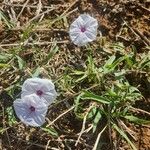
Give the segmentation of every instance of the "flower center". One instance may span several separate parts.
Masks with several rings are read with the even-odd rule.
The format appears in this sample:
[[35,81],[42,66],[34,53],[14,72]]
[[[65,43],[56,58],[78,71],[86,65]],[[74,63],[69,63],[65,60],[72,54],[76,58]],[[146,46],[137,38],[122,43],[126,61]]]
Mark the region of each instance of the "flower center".
[[80,31],[81,29],[81,32],[85,32],[86,30],[86,28],[85,27],[81,27]]
[[36,94],[39,96],[40,96],[44,93],[40,90],[39,90],[35,92],[37,93]]
[[31,112],[34,112],[35,111],[35,107],[34,106],[30,106],[30,108],[29,108]]

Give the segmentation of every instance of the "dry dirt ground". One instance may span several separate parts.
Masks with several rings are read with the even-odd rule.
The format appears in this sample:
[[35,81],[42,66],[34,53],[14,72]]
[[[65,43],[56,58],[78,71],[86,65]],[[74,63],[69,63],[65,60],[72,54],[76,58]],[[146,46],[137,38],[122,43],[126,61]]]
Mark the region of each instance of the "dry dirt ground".
[[[60,52],[54,56],[46,67],[52,72],[51,78],[55,80],[64,73],[64,67],[69,66],[76,68],[81,68],[85,59],[84,50],[80,49],[69,43],[68,28],[70,23],[80,14],[86,12],[94,16],[98,20],[100,33],[103,37],[104,41],[99,40],[93,44],[97,45],[100,43],[106,42],[110,43],[115,42],[122,42],[125,46],[127,51],[129,46],[134,45],[139,55],[148,50],[147,47],[150,46],[150,1],[148,0],[70,0],[27,0],[26,2],[23,0],[11,0],[11,2],[7,0],[0,0],[0,8],[8,19],[15,22],[15,26],[9,29],[7,25],[0,21],[0,51],[13,51],[17,47],[21,48],[22,50],[18,52],[18,55],[25,60],[29,68],[31,69],[35,67],[35,62],[31,62],[34,59],[35,51],[30,49],[39,49],[39,52],[43,52],[43,55],[36,53],[36,64],[45,63],[40,61],[40,57],[44,58],[44,54],[50,50],[51,45],[54,40],[58,41]],[[32,150],[51,149],[58,148],[56,149],[91,150],[95,142],[98,132],[85,134],[82,136],[81,140],[76,147],[75,144],[79,133],[82,127],[82,121],[77,119],[73,113],[69,112],[61,118],[57,120],[53,126],[59,134],[59,138],[53,137],[45,133],[39,128],[35,129],[23,126],[21,123],[11,127],[6,123],[5,125],[6,131],[1,135],[0,148],[7,150],[11,149],[16,150],[27,149]],[[0,71],[0,97],[4,102],[6,98],[12,105],[12,98],[7,95],[5,89],[14,84],[22,75],[24,79],[29,75],[31,70],[26,70],[23,72],[19,72],[12,68],[4,71]],[[128,129],[132,131],[135,137],[134,142],[136,145],[138,150],[150,150],[150,127],[146,126],[134,125],[127,122]],[[141,84],[140,90],[144,96],[144,100],[139,101],[135,104],[137,108],[150,112],[150,91],[144,77],[139,74],[128,74],[127,78],[131,84],[136,85]],[[59,99],[64,99],[68,103],[60,103],[50,109],[48,115],[51,121],[57,117],[67,109],[67,105],[73,105],[73,95],[67,92]],[[114,134],[112,137],[116,143],[118,150],[130,150],[130,148],[126,142],[122,141],[120,136]],[[112,148],[109,139],[109,133],[105,132],[101,138],[104,143],[101,149],[104,150],[111,150]],[[67,22],[64,17],[62,22],[55,19],[57,15],[59,16],[63,14],[67,15]],[[29,23],[33,23],[37,25],[36,28],[25,28]],[[138,112],[138,115],[150,119],[150,117],[146,116],[144,112]],[[3,102],[0,109],[4,109],[10,104]],[[4,122],[8,119],[1,114],[0,119]],[[99,60],[100,55],[96,55],[97,64],[101,63]],[[109,48],[105,51],[113,54],[112,48]],[[4,123],[0,122],[0,126],[4,127]],[[23,34],[26,30],[26,35]],[[43,74],[47,74],[44,71]],[[33,47],[33,42],[35,43]]]

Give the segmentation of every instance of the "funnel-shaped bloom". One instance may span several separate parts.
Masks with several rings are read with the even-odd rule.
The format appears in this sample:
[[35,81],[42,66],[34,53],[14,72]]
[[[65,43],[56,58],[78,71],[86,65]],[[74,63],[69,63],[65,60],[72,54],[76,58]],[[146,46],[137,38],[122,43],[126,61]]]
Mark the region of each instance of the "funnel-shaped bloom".
[[35,94],[44,100],[48,105],[52,103],[55,99],[57,96],[57,92],[55,91],[55,87],[53,83],[52,84],[51,80],[38,78],[31,78],[27,79],[24,83],[22,87],[22,92],[21,96],[23,99],[23,97],[31,94]]
[[37,127],[38,126],[39,126],[43,125],[45,121],[45,117],[48,107],[44,102],[45,101],[41,101],[41,100],[37,95],[33,94],[31,94],[31,95],[23,97],[22,99],[16,99],[13,104],[16,114],[18,117],[24,124]]
[[87,14],[81,14],[70,26],[69,34],[71,39],[73,43],[79,46],[82,46],[87,44],[87,43],[92,41],[96,39],[97,33],[98,23],[96,19]]

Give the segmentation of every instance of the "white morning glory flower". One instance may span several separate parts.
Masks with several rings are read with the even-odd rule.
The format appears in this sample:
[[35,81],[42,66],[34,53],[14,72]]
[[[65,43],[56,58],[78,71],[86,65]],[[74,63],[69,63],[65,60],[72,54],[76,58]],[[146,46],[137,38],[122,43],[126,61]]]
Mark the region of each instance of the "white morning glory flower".
[[45,117],[48,107],[44,102],[45,101],[41,101],[41,100],[37,95],[33,94],[26,96],[21,99],[16,99],[13,104],[17,117],[21,120],[24,124],[37,127],[43,125],[45,122]]
[[87,43],[92,41],[96,39],[97,33],[98,23],[96,19],[87,14],[82,14],[70,25],[69,34],[71,39],[74,44],[80,46],[86,45]]
[[31,94],[35,94],[44,100],[45,100],[45,102],[49,105],[55,100],[57,96],[57,92],[55,91],[55,87],[51,80],[38,78],[30,78],[28,79],[27,79],[24,83],[22,87],[22,92],[21,96],[23,99],[23,97]]

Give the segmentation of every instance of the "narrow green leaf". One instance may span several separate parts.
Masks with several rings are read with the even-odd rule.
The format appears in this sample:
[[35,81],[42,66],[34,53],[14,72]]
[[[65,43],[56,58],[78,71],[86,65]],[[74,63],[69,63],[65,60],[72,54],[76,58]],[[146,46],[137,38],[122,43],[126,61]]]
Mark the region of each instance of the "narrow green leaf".
[[100,112],[101,111],[98,111],[94,119],[93,124],[93,132],[95,132],[97,127],[98,123],[100,120],[102,116]]
[[6,110],[7,113],[9,126],[14,126],[12,125],[16,124],[17,120],[16,122],[16,119],[14,115],[14,112],[12,107],[8,107]]
[[113,123],[113,128],[116,129],[117,132],[123,137],[124,137],[124,138],[131,146],[133,150],[137,150],[137,148],[135,146],[128,137],[123,130],[120,129],[117,125]]
[[132,122],[139,124],[150,124],[150,120],[141,119],[137,117],[131,115],[127,115],[123,117],[125,118]]
[[107,68],[108,66],[113,65],[111,64],[115,61],[116,57],[114,55],[110,57],[106,62],[104,66],[105,67]]
[[25,63],[23,59],[16,55],[16,57],[18,61],[19,69],[22,70],[25,65]]
[[41,129],[46,132],[52,135],[53,136],[58,137],[59,136],[57,132],[54,128],[46,127],[44,128],[43,126]]
[[87,119],[90,119],[94,117],[97,111],[97,108],[95,107],[93,107],[88,114]]
[[11,66],[8,64],[0,63],[0,68],[6,68]]
[[94,94],[90,92],[84,91],[82,97],[81,95],[81,99],[89,100],[93,100],[104,104],[108,104],[111,102],[107,101],[109,100],[101,96],[97,95]]
[[66,16],[63,17],[64,26],[67,27],[69,26],[68,21]]
[[76,84],[78,82],[80,82],[86,78],[87,78],[87,74],[84,74],[84,75],[76,80],[75,79]]
[[0,21],[3,20],[5,24],[6,24],[8,28],[12,28],[13,26],[13,25],[8,19],[4,13],[0,10]]
[[32,75],[32,77],[38,77],[40,74],[41,68],[39,67],[38,66]]
[[59,49],[59,47],[55,44],[51,49],[49,54],[48,55],[46,59],[49,60],[56,54]]
[[74,70],[72,74],[71,72],[71,75],[82,75],[86,73],[82,71],[75,70],[75,72]]
[[111,56],[110,58],[105,64],[103,68],[105,74],[110,72],[114,70],[117,66],[118,64],[119,66],[120,62],[122,62],[125,58],[126,57],[121,57],[115,61],[116,56],[115,58],[115,56]]
[[0,62],[6,62],[10,59],[12,55],[11,54],[7,54],[3,53],[5,54],[0,54]]

